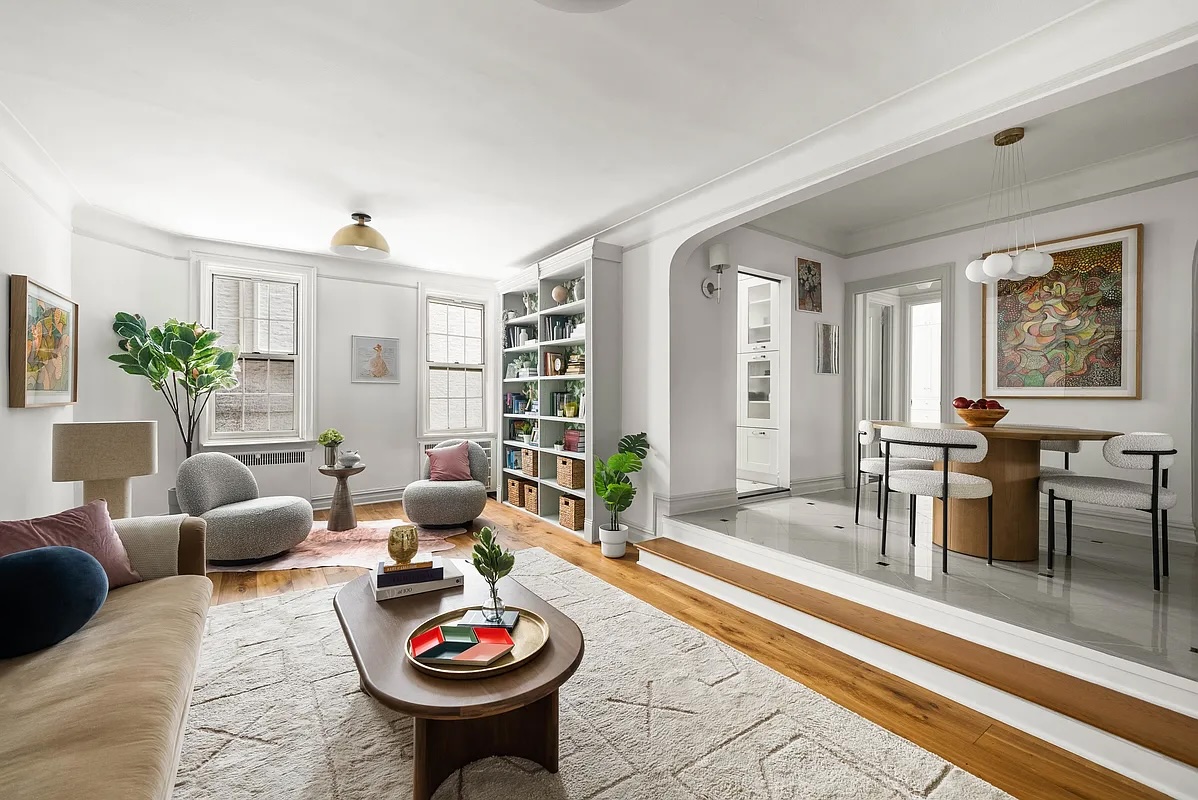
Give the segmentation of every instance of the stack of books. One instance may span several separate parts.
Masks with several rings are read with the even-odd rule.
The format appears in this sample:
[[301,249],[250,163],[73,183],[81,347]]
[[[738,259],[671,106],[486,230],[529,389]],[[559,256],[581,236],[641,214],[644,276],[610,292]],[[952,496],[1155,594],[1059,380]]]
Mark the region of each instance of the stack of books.
[[451,560],[425,554],[418,554],[409,565],[398,565],[391,562],[380,561],[372,574],[372,584],[376,601],[381,601],[459,586],[463,585],[463,573]]
[[585,433],[581,430],[573,429],[571,430],[566,430],[563,435],[563,446],[565,450],[573,452],[585,452]]
[[572,375],[577,375],[585,374],[585,355],[574,351],[568,358],[565,374]]

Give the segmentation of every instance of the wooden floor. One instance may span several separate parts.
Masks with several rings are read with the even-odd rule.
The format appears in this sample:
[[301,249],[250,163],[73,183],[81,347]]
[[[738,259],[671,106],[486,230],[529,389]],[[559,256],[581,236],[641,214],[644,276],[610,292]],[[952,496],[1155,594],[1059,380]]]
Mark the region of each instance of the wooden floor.
[[[1161,794],[1041,740],[799,634],[638,566],[635,547],[623,560],[603,559],[597,547],[490,500],[478,527],[489,522],[499,530],[501,541],[512,550],[540,547],[719,640],[881,726],[917,744],[1019,798],[1039,799],[1164,798]],[[366,570],[347,568],[324,568],[267,572],[212,572],[215,604],[343,583]],[[357,507],[358,520],[384,520],[403,516],[398,502]],[[443,554],[466,556],[471,545],[469,534],[450,538],[456,549]]]

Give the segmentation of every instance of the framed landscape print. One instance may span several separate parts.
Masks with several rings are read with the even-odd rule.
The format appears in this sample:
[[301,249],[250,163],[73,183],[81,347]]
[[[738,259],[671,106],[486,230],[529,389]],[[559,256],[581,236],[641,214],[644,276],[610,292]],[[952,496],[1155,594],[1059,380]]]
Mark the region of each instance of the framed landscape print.
[[10,275],[9,385],[9,406],[15,408],[67,405],[77,402],[77,360],[78,306],[69,299],[21,275]]
[[997,398],[1141,398],[1141,304],[1143,225],[1132,226],[1039,244],[1039,249],[1052,255],[1054,266],[1045,276],[998,282],[994,287],[983,285],[983,396]]
[[820,262],[802,258],[797,258],[797,268],[795,285],[796,299],[796,310],[811,312],[822,313],[822,266]]
[[368,383],[399,383],[398,366],[398,356],[399,340],[395,338],[351,336],[351,382]]

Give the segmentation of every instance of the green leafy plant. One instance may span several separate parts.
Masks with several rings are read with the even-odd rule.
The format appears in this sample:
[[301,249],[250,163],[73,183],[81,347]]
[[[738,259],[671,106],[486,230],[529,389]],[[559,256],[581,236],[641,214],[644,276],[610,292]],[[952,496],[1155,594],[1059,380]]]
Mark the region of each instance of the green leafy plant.
[[120,337],[117,347],[122,352],[109,356],[126,373],[146,378],[154,389],[162,394],[173,413],[188,456],[192,455],[195,431],[212,392],[237,387],[237,350],[221,348],[217,343],[221,336],[219,332],[206,329],[198,323],[184,323],[172,318],[159,327],[146,328],[145,320],[139,315],[117,312],[112,329]]
[[607,530],[619,530],[619,515],[631,506],[637,491],[629,476],[641,470],[649,449],[646,433],[627,434],[619,440],[616,452],[605,461],[600,458],[595,458],[594,479],[596,494],[602,499],[610,514],[610,525]]
[[491,527],[484,527],[477,535],[477,542],[472,549],[472,564],[487,583],[490,591],[493,608],[501,609],[501,602],[498,597],[497,583],[511,572],[516,559],[512,552],[501,547]]
[[337,446],[344,442],[344,437],[337,429],[329,428],[322,432],[317,439],[318,444],[328,447],[331,446]]

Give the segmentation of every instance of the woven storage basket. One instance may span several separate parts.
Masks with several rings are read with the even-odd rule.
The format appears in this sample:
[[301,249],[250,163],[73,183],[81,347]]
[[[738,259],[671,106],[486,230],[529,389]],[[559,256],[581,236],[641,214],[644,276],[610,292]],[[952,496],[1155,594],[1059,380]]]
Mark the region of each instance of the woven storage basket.
[[515,478],[507,478],[507,496],[508,502],[517,507],[523,507],[523,482]]
[[527,482],[524,486],[524,508],[533,513],[539,513],[538,494],[538,485]]
[[521,471],[526,475],[533,477],[538,477],[538,452],[530,449],[522,449],[522,467]]
[[578,459],[565,456],[557,456],[557,464],[556,483],[571,489],[582,489],[585,482],[584,474],[585,470],[585,463],[582,459]]
[[585,510],[585,499],[568,496],[561,496],[559,503],[559,521],[562,526],[575,531],[582,530],[584,526]]

